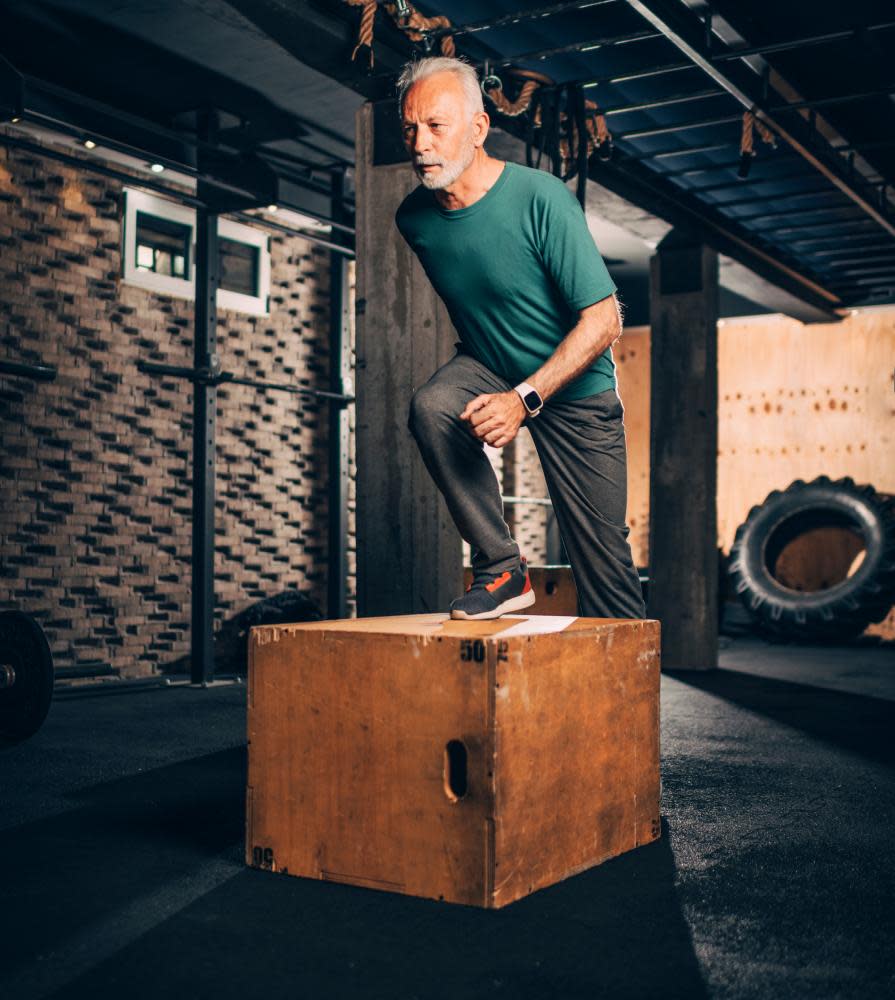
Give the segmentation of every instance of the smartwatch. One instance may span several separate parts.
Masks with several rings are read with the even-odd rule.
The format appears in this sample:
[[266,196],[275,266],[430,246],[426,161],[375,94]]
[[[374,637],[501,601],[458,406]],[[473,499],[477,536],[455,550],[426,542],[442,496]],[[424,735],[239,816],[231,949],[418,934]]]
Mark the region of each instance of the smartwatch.
[[543,400],[539,393],[533,386],[526,382],[522,382],[514,387],[515,391],[519,394],[525,408],[529,416],[533,417],[537,415],[543,406]]

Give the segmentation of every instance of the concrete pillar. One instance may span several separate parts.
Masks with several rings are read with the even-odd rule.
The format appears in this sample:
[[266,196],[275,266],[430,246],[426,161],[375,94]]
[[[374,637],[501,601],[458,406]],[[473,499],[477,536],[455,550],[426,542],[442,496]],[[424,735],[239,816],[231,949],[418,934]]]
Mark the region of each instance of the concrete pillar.
[[667,669],[711,669],[717,666],[718,638],[718,571],[716,494],[717,472],[717,357],[718,255],[689,234],[674,229],[661,241],[651,262],[651,426],[649,579],[648,616],[662,622],[662,664]]
[[367,616],[446,611],[451,600],[462,593],[462,542],[441,496],[426,469],[406,424],[412,391],[453,355],[457,336],[446,313],[417,260],[394,225],[394,214],[401,201],[418,183],[401,148],[395,102],[377,106],[367,104],[359,110],[356,123],[357,375],[356,387],[357,555],[358,615]]

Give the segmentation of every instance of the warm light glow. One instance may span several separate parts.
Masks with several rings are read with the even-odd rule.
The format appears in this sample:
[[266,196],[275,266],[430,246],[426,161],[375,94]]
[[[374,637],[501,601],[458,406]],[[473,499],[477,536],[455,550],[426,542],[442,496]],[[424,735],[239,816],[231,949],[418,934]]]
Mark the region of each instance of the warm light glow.
[[274,213],[278,211],[278,207],[276,204],[272,204],[267,206],[267,211],[271,213]]
[[22,119],[18,116],[14,116],[9,120],[13,123],[19,123]]
[[91,139],[85,139],[83,142],[84,147],[89,150],[93,150],[96,146],[96,142]]
[[150,166],[151,171],[155,173],[159,173],[163,172],[165,168],[163,164],[157,163],[151,163]]

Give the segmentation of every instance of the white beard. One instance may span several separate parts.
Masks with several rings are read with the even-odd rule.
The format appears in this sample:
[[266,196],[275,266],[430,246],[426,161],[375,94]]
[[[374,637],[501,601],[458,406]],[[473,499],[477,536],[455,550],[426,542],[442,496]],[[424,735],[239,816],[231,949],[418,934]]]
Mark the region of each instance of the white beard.
[[[473,162],[476,148],[470,131],[468,138],[468,144],[459,158],[452,161],[440,161],[429,158],[414,163],[415,171],[422,185],[428,189],[433,190],[444,189],[455,182]],[[422,173],[418,168],[424,165],[430,165],[435,162],[441,166],[441,170],[435,175]]]

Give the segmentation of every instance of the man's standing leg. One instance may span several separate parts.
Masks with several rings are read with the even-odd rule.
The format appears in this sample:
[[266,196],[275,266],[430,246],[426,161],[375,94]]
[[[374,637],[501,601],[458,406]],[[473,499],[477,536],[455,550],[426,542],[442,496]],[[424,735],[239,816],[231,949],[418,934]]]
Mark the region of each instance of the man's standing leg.
[[458,418],[467,403],[480,394],[505,392],[513,387],[468,354],[458,353],[414,393],[410,407],[408,426],[417,442],[426,467],[445,499],[450,513],[461,535],[470,545],[474,576],[496,575],[517,569],[520,561],[519,549],[504,519],[499,484],[482,442],[475,438],[466,422]]
[[578,613],[585,617],[644,618],[646,613],[639,579],[627,539],[630,532],[625,520],[627,499],[626,456],[622,405],[614,388],[593,396],[570,402],[548,402],[536,417],[527,421],[537,449],[565,548],[568,553],[578,593]]

